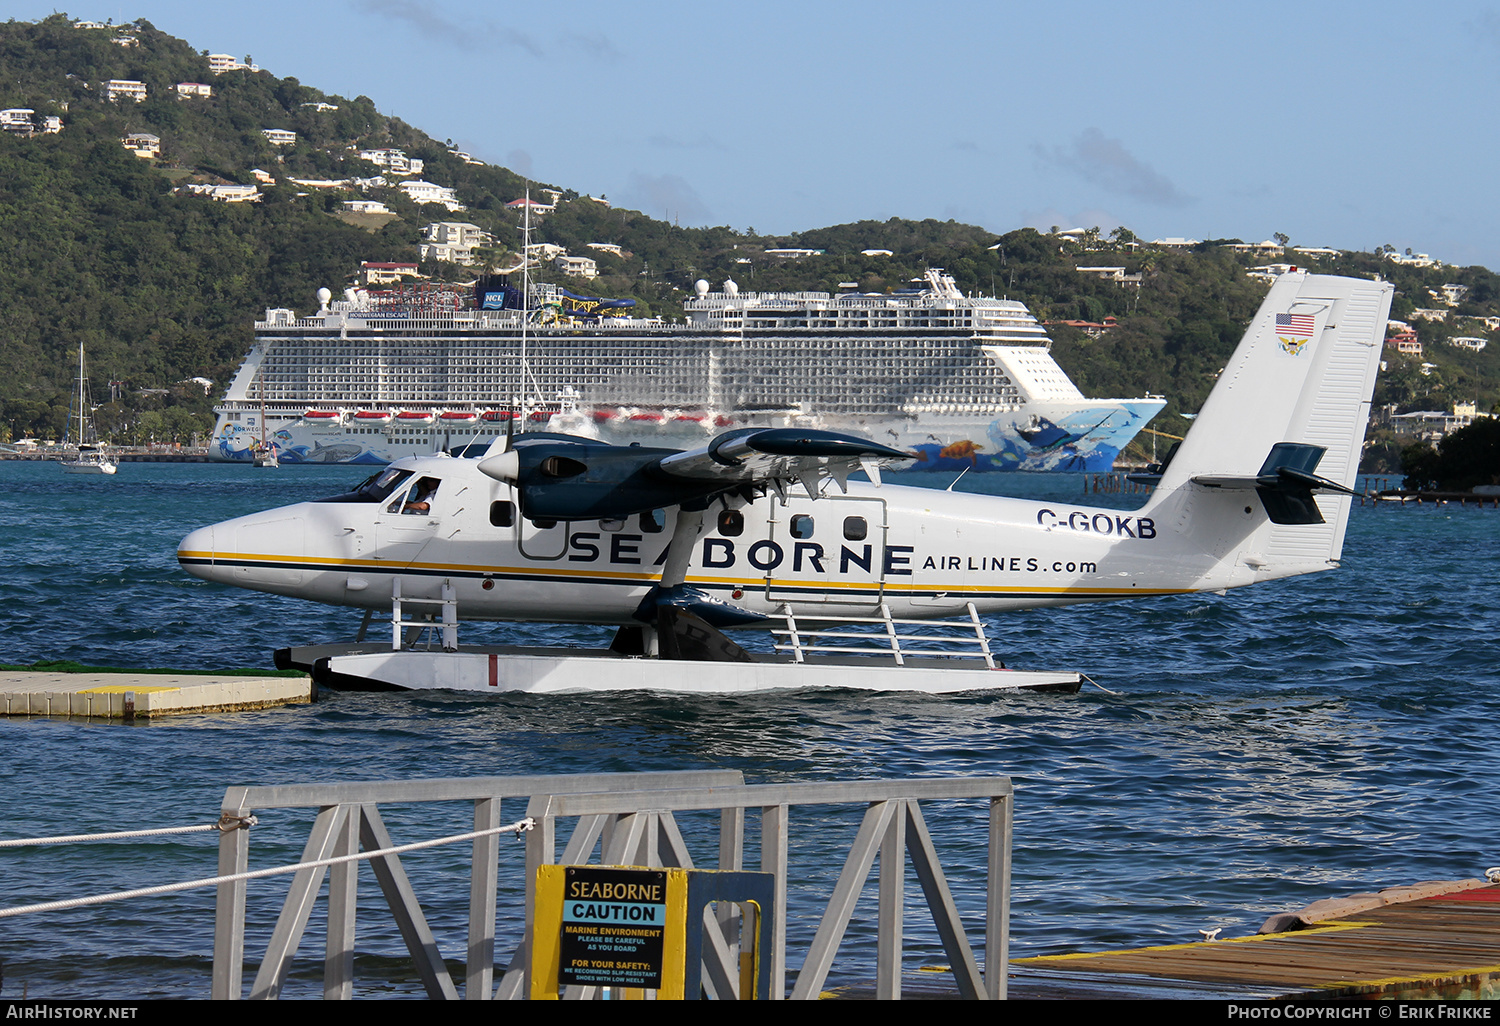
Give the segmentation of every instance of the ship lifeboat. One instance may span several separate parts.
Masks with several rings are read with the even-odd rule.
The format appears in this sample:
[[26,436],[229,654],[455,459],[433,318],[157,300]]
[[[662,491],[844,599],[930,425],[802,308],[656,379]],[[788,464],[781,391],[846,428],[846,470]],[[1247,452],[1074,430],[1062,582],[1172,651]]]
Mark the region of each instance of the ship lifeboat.
[[388,423],[392,417],[389,411],[360,410],[353,415],[352,421],[359,425],[376,426]]
[[477,411],[444,411],[438,418],[444,425],[462,425],[474,423],[478,418]]
[[396,415],[395,419],[397,423],[408,426],[419,426],[433,423],[433,413],[426,411],[402,411]]
[[530,414],[529,418],[532,422],[543,423],[551,419],[553,413],[546,411],[535,411]]
[[612,409],[597,409],[592,412],[592,419],[597,423],[605,423],[614,419],[617,415],[617,411]]
[[640,423],[659,423],[663,419],[661,414],[652,412],[640,412],[630,416],[628,421]]
[[342,412],[335,410],[319,410],[309,409],[304,414],[304,420],[316,423],[337,423],[341,421],[342,417]]
[[684,423],[703,424],[707,419],[707,415],[700,413],[681,413],[672,417],[673,423]]
[[514,416],[512,412],[508,410],[490,410],[480,414],[480,419],[487,422],[503,422],[510,421]]
[[730,425],[733,423],[733,419],[721,414],[715,416],[713,419],[714,426],[722,428]]

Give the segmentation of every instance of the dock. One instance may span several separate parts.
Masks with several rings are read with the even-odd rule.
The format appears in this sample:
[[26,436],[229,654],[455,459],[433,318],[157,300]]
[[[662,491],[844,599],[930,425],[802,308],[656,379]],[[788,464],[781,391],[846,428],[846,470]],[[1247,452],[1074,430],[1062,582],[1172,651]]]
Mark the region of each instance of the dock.
[[1430,882],[1318,902],[1300,911],[1271,917],[1256,936],[1124,950],[1032,957],[1012,961],[1011,998],[1164,998],[1367,1000],[1500,1000],[1500,884],[1473,879]]
[[159,672],[77,672],[0,669],[0,716],[74,716],[128,720],[197,713],[254,710],[312,701],[312,682],[307,676],[261,676]]

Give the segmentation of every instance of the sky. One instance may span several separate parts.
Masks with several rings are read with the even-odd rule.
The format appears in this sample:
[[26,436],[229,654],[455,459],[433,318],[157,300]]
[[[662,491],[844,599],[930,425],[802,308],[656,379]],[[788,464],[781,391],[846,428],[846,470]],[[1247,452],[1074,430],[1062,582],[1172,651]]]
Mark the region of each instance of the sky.
[[[259,0],[252,6],[181,0],[79,0],[65,10],[76,19],[146,20],[202,50],[251,56],[262,69],[335,94],[370,97],[379,109],[493,164],[685,225],[724,225],[775,235],[872,218],[955,219],[1002,233],[1021,227],[1127,227],[1142,237],[1267,239],[1283,231],[1294,244],[1368,250],[1388,244],[1456,264],[1500,268],[1500,205],[1494,201],[1500,158],[1500,3],[1296,2],[1031,2],[765,0],[727,5],[662,1]],[[34,21],[59,9],[58,3],[0,0],[0,16]]]

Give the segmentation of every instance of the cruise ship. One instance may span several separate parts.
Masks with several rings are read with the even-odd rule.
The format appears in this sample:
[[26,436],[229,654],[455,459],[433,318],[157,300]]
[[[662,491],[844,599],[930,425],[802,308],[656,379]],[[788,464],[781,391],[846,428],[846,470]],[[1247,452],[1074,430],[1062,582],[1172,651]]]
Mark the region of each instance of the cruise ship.
[[487,442],[509,432],[547,430],[617,442],[690,448],[737,427],[802,426],[854,432],[917,452],[916,470],[1109,471],[1120,451],[1164,405],[1164,398],[1088,399],[1053,360],[1045,330],[1019,301],[963,295],[951,277],[934,268],[911,289],[884,294],[742,291],[730,280],[718,292],[699,280],[682,324],[633,316],[630,302],[576,296],[554,285],[532,285],[529,302],[503,279],[482,279],[472,287],[421,285],[378,291],[347,290],[341,300],[320,289],[318,312],[300,318],[290,309],[270,309],[255,326],[256,340],[219,406],[211,451],[218,460],[249,461],[264,436],[284,463],[383,464],[404,456]]

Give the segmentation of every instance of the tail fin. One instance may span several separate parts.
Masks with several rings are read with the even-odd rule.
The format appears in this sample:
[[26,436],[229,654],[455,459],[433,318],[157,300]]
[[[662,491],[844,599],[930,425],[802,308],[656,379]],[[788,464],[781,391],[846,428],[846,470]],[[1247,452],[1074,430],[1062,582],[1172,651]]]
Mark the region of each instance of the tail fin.
[[1242,538],[1243,564],[1273,577],[1325,567],[1340,557],[1350,497],[1336,493],[1354,486],[1393,292],[1390,283],[1293,272],[1278,277],[1186,437],[1163,470],[1158,497],[1186,490],[1235,491],[1234,505],[1254,490],[1266,515],[1251,538]]

